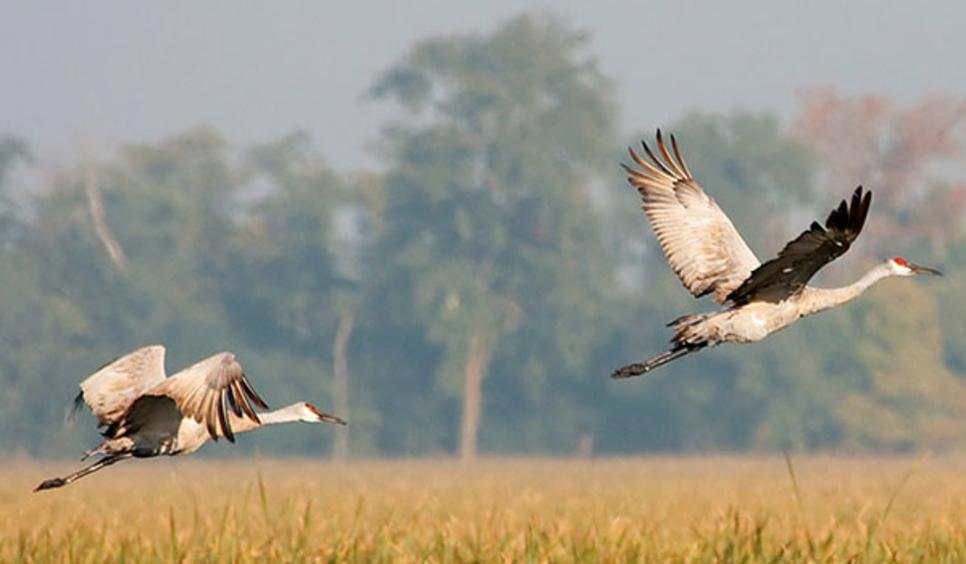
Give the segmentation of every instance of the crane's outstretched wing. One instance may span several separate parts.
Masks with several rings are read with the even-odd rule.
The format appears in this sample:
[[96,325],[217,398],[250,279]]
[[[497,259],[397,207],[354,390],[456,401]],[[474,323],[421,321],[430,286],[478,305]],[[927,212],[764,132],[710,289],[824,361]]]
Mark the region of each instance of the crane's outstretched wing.
[[708,196],[694,179],[681,155],[673,134],[671,140],[674,158],[669,152],[658,129],[657,134],[657,147],[663,159],[656,157],[646,143],[642,142],[643,148],[651,162],[645,160],[630,148],[628,152],[640,170],[621,164],[629,175],[628,180],[639,192],[643,200],[642,208],[649,220],[671,267],[695,298],[714,292],[714,301],[724,304],[727,296],[743,282],[760,263],[741,237],[730,220],[712,198]]
[[267,405],[250,385],[242,368],[232,353],[224,352],[212,356],[181,371],[145,392],[146,397],[165,396],[173,400],[183,415],[205,424],[213,441],[222,436],[234,443],[234,434],[230,425],[229,408],[237,417],[245,417],[257,423],[261,422],[251,404],[266,409]]
[[827,217],[824,228],[817,222],[813,222],[809,228],[785,246],[774,259],[769,260],[756,269],[728,298],[735,306],[754,301],[781,301],[803,288],[811,277],[821,268],[846,252],[862,230],[869,210],[872,194],[860,186],[854,191],[849,204],[844,199]]
[[99,426],[108,426],[118,421],[136,399],[145,391],[165,380],[164,360],[165,356],[165,348],[160,345],[152,345],[135,350],[113,360],[80,383],[81,390],[75,399],[73,411],[77,410],[83,403],[87,404],[97,419]]

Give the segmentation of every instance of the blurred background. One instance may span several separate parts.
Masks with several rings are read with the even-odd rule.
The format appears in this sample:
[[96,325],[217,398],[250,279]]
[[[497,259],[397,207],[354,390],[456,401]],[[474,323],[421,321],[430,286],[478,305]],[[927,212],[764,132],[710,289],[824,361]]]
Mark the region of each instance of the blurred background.
[[[79,381],[112,358],[144,344],[164,343],[169,373],[219,350],[233,350],[273,408],[304,398],[351,421],[348,430],[288,427],[243,437],[238,448],[210,448],[215,456],[277,455],[346,456],[609,455],[655,452],[892,452],[961,449],[966,443],[966,283],[958,266],[966,257],[966,127],[965,4],[935,2],[926,13],[910,2],[816,2],[798,5],[630,2],[560,3],[498,1],[474,4],[421,0],[411,2],[293,3],[177,2],[156,6],[116,2],[58,4],[0,2],[0,443],[5,457],[74,457],[96,440],[91,416],[63,422]],[[639,380],[611,382],[610,370],[666,349],[669,319],[717,306],[693,300],[670,270],[618,166],[628,145],[652,136],[656,127],[675,133],[697,179],[728,213],[760,258],[767,258],[861,183],[876,195],[867,228],[851,252],[816,277],[821,286],[849,283],[874,262],[897,254],[946,271],[944,279],[886,281],[849,306],[805,320],[759,345],[722,347],[683,359]]]

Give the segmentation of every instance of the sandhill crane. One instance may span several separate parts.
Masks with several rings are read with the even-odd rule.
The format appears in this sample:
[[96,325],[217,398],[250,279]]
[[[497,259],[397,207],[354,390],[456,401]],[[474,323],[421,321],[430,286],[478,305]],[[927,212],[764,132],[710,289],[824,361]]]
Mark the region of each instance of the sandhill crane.
[[621,164],[629,175],[628,180],[641,194],[643,211],[649,220],[670,265],[687,289],[697,298],[713,293],[713,300],[725,306],[723,310],[680,317],[668,324],[674,331],[670,349],[643,362],[628,365],[615,370],[612,376],[618,378],[636,376],[690,353],[726,342],[746,343],[758,341],[807,315],[841,305],[855,298],[873,284],[889,276],[940,275],[938,270],[913,264],[897,256],[873,267],[850,286],[829,289],[806,286],[809,279],[825,265],[845,253],[862,230],[871,202],[871,193],[857,187],[848,203],[844,200],[830,213],[823,226],[816,222],[784,247],[775,258],[761,264],[741,237],[730,220],[693,178],[672,134],[671,139],[672,157],[658,129],[657,136],[659,159],[643,141],[642,145],[650,163],[629,148],[630,157],[640,169]]
[[216,354],[166,378],[164,366],[165,347],[157,345],[137,349],[114,360],[83,381],[74,403],[74,412],[85,402],[96,417],[104,439],[98,446],[84,454],[83,460],[93,455],[104,455],[96,462],[65,477],[45,480],[34,491],[60,487],[115,463],[133,457],[142,458],[188,454],[198,450],[210,439],[217,441],[221,436],[233,443],[235,434],[278,423],[294,422],[346,424],[342,419],[322,412],[307,402],[298,402],[274,411],[256,413],[251,404],[264,409],[268,407],[250,385],[241,366],[230,351]]

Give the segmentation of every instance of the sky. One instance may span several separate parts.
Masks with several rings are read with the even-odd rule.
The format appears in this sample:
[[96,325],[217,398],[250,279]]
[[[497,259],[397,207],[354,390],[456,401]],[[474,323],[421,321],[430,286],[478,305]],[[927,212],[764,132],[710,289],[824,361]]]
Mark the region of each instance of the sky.
[[114,1],[31,2],[0,0],[0,132],[26,137],[41,163],[70,164],[92,149],[102,154],[125,142],[150,142],[200,124],[216,127],[235,147],[264,142],[298,129],[308,131],[332,167],[342,171],[381,167],[370,148],[394,108],[366,99],[365,92],[378,73],[400,58],[415,41],[433,35],[492,30],[501,20],[528,10],[552,11],[592,36],[590,51],[615,83],[624,131],[650,130],[689,111],[771,110],[787,118],[794,115],[798,93],[802,87],[830,86],[845,94],[876,93],[907,103],[929,94],[966,96],[966,36],[960,32],[966,17],[966,3],[853,0],[848,2],[637,2],[626,0],[587,2],[547,2],[498,0],[467,2],[437,0],[330,2],[175,1],[162,3]]

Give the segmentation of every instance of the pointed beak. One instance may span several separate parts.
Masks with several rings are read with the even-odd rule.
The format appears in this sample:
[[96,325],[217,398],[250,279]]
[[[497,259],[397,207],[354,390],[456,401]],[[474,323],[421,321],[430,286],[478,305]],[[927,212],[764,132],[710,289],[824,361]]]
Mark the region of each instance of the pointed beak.
[[303,401],[304,406],[318,417],[319,422],[327,422],[345,426],[348,425],[346,421],[336,416],[328,414],[319,410],[311,404]]
[[915,274],[926,274],[931,275],[942,276],[941,272],[935,269],[918,265],[912,264],[910,262],[909,266]]
[[325,413],[319,413],[320,421],[327,422],[344,426],[348,425],[346,421],[336,416]]

